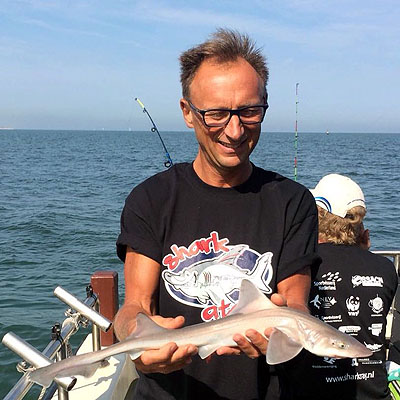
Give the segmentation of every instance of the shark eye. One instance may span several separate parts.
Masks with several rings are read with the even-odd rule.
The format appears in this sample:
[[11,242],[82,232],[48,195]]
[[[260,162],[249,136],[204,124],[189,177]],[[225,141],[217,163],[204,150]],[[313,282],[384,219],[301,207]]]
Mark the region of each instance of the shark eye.
[[344,342],[338,341],[333,340],[332,343],[333,346],[340,349],[346,349],[348,347]]

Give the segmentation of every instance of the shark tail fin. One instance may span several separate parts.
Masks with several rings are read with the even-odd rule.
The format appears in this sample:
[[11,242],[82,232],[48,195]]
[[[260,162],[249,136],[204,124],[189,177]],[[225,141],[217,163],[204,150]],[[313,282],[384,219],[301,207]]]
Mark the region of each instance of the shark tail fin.
[[254,282],[258,282],[262,285],[258,287],[268,294],[272,293],[271,288],[264,282],[268,281],[268,275],[270,275],[272,271],[272,267],[271,260],[272,262],[273,252],[268,252],[261,255],[257,261],[257,265],[252,274],[249,278]]
[[[50,386],[51,382],[56,378],[62,378],[74,376],[76,375],[81,376],[88,378],[94,375],[98,368],[107,366],[109,363],[105,360],[100,360],[94,363],[86,364],[78,364],[74,366],[67,367],[59,371],[54,371],[56,367],[54,366],[58,363],[54,363],[48,366],[37,369],[28,373],[28,379],[32,382],[34,382],[42,386],[46,387]],[[68,390],[70,390],[74,386],[75,382],[74,382]]]

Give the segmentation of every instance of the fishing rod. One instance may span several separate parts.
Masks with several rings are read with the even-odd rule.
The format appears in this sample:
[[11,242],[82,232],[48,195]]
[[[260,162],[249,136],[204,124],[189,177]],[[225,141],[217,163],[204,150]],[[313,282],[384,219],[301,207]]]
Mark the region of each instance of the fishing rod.
[[295,150],[294,163],[294,180],[297,181],[297,163],[298,143],[298,122],[297,118],[298,114],[298,102],[299,104],[298,97],[298,89],[299,83],[296,83],[296,92],[295,90],[296,96],[296,103],[295,101],[296,107],[296,111],[295,130],[295,135],[294,146]]
[[166,162],[165,160],[164,165],[167,169],[173,165],[173,162],[165,145],[157,127],[154,122],[151,116],[147,110],[144,105],[140,100],[140,99],[136,97],[135,99],[142,108],[144,113],[146,113],[150,120],[152,124],[151,132],[155,132],[157,133],[165,152]]

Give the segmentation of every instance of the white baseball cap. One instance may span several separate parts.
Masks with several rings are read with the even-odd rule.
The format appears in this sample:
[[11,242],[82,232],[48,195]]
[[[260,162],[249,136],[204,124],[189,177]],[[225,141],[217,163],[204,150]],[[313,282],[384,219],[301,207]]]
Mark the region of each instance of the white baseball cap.
[[356,206],[360,206],[366,209],[364,194],[358,184],[348,177],[337,174],[330,174],[323,177],[318,183],[315,188],[310,190],[314,197],[317,205],[331,213],[343,218],[344,218],[350,209]]

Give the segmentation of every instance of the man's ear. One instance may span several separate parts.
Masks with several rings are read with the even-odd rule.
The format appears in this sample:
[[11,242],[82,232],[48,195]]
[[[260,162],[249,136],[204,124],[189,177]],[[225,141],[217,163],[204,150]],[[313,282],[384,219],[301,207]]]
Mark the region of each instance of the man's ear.
[[370,239],[369,230],[368,229],[364,229],[362,233],[360,239],[360,247],[366,250],[369,250],[371,243],[370,244]]
[[180,108],[181,108],[184,120],[188,128],[194,128],[193,123],[193,113],[188,103],[185,99],[182,98],[180,101]]

